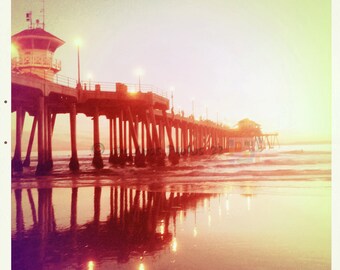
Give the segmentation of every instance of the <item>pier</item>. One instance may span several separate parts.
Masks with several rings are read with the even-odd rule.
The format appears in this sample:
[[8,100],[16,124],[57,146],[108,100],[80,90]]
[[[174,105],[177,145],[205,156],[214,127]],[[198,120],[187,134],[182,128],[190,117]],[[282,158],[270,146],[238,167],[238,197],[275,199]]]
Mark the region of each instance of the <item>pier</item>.
[[[82,167],[78,160],[77,141],[77,115],[82,113],[93,120],[93,166],[98,169],[103,168],[105,162],[124,166],[127,162],[137,167],[166,165],[166,159],[173,165],[179,164],[181,157],[194,155],[213,154],[228,152],[250,150],[262,150],[277,143],[277,134],[263,134],[259,125],[248,119],[241,120],[237,128],[231,128],[209,120],[197,119],[193,115],[185,116],[183,112],[176,114],[167,97],[157,92],[154,88],[146,86],[133,86],[123,83],[93,83],[95,89],[80,80],[79,73],[77,80],[57,74],[61,69],[61,63],[53,58],[54,51],[65,42],[38,27],[21,31],[12,37],[12,42],[18,49],[18,57],[12,58],[12,110],[16,115],[16,123],[15,150],[12,162],[12,170],[18,172],[23,171],[23,167],[30,165],[32,145],[36,138],[38,146],[38,161],[35,174],[40,175],[48,174],[53,168],[52,134],[58,114],[69,114],[70,144],[71,157],[69,164],[70,171],[78,171]],[[99,116],[105,116],[109,124],[109,142],[105,142],[109,147],[110,154],[108,160],[103,160],[100,135],[102,131],[99,124]],[[22,140],[25,117],[34,117],[25,157],[21,156],[24,149]]]

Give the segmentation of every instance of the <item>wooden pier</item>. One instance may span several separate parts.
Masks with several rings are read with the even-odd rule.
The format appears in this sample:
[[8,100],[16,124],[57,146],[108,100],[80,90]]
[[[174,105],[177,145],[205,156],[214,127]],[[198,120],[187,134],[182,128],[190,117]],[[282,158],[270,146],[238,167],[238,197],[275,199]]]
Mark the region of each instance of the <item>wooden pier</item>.
[[[247,141],[249,147],[255,148],[255,143],[262,150],[265,146],[264,138],[272,135],[253,134],[247,133],[239,129],[231,129],[208,120],[195,120],[193,116],[186,117],[169,112],[169,100],[163,96],[150,92],[129,92],[125,84],[117,83],[113,89],[101,89],[101,85],[97,84],[95,91],[86,91],[81,88],[67,86],[43,79],[36,76],[12,73],[12,112],[16,113],[16,143],[12,166],[14,171],[22,171],[23,166],[29,166],[32,147],[36,132],[38,141],[38,162],[36,170],[37,175],[45,174],[51,171],[53,167],[52,135],[57,114],[69,114],[70,124],[70,143],[71,157],[69,165],[71,170],[76,171],[80,168],[77,151],[77,141],[76,118],[77,114],[84,114],[93,120],[93,166],[99,169],[104,166],[101,148],[99,117],[105,116],[110,125],[109,134],[110,155],[108,162],[123,165],[128,162],[138,167],[149,165],[164,165],[166,156],[172,164],[177,164],[181,156],[221,153],[231,151],[244,151]],[[34,118],[24,161],[21,155],[22,151],[22,131],[26,115]],[[242,139],[243,145],[233,146],[234,141]]]
[[[16,131],[15,150],[12,162],[12,170],[18,172],[22,171],[24,166],[29,166],[33,142],[37,134],[38,154],[37,175],[46,174],[52,170],[53,164],[52,136],[57,114],[69,114],[70,142],[71,158],[68,167],[73,171],[78,171],[80,167],[77,149],[77,114],[84,114],[93,120],[93,166],[100,169],[104,166],[100,136],[99,116],[105,116],[110,125],[109,136],[110,154],[108,162],[123,165],[128,162],[138,167],[149,165],[165,165],[166,156],[172,164],[177,164],[182,156],[231,151],[255,150],[256,147],[262,151],[266,146],[266,142],[271,148],[269,137],[276,137],[276,134],[263,135],[257,124],[247,119],[240,121],[238,128],[233,129],[208,120],[196,120],[194,116],[184,117],[184,113],[175,115],[173,108],[170,110],[168,98],[156,93],[153,88],[134,87],[134,91],[128,91],[128,85],[121,83],[93,83],[95,89],[91,89],[91,84],[82,82],[80,76],[79,47],[78,48],[78,81],[58,75],[61,68],[61,61],[54,59],[54,52],[66,42],[44,30],[44,24],[37,23],[34,27],[31,21],[31,27],[12,36],[12,47],[17,49],[17,56],[12,57],[12,112],[16,112]],[[34,118],[24,161],[22,161],[22,139],[24,122],[27,115]]]

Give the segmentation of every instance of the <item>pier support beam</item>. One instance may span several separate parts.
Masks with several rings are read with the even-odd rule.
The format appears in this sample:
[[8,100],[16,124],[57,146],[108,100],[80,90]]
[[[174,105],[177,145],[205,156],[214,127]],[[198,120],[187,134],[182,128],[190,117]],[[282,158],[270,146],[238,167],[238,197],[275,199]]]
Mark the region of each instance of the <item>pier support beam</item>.
[[110,123],[110,153],[109,162],[113,164],[117,164],[119,163],[117,149],[117,129],[116,116],[112,117],[114,118],[109,119]]
[[50,109],[47,104],[45,104],[46,108],[46,141],[47,155],[47,159],[46,166],[48,171],[51,171],[53,167],[52,150],[52,128],[53,130],[52,124],[52,120],[51,116]]
[[123,144],[124,146],[123,150],[124,148],[124,152],[125,162],[127,159],[127,121],[125,116],[124,115],[123,122],[123,142],[124,140]]
[[180,151],[179,148],[179,131],[178,122],[175,127],[176,145],[176,152],[179,156]]
[[119,164],[124,165],[125,165],[125,154],[123,136],[123,110],[121,110],[119,117],[119,147],[120,151],[119,152],[119,161],[118,159]]
[[149,108],[149,112],[152,128],[152,138],[154,143],[156,147],[156,164],[160,166],[164,166],[165,164],[165,155],[164,151],[162,151],[159,137],[157,133],[157,129],[156,124],[154,112],[152,107]]
[[150,128],[150,124],[148,116],[146,112],[145,111],[145,116],[144,114],[145,120],[145,125],[147,142],[147,146],[146,157],[147,161],[151,164],[155,162],[155,146],[152,140]]
[[12,169],[17,172],[22,172],[23,170],[23,166],[21,158],[22,142],[22,133],[24,122],[25,112],[24,112],[22,107],[18,107],[16,113],[16,143],[14,156],[12,160]]
[[195,150],[194,148],[194,150],[196,155],[198,154],[199,145],[198,140],[199,142],[199,138],[198,125],[195,124],[194,127],[195,136],[194,145]]
[[128,137],[129,135],[129,149],[128,162],[133,163],[132,145],[132,131],[131,127],[133,127],[133,122],[132,117],[130,118],[128,122],[129,128]]
[[183,133],[183,155],[186,156],[188,155],[188,128],[187,124],[183,123],[182,129]]
[[51,119],[52,123],[52,135],[53,133],[56,120],[56,118],[57,114],[55,113],[53,113],[52,116],[52,121]]
[[30,136],[27,149],[25,160],[24,159],[23,166],[25,167],[29,167],[30,165],[30,160],[31,152],[34,140],[35,133],[37,124],[37,118],[35,115],[34,118],[32,125]]
[[119,163],[118,162],[118,158],[117,141],[117,135],[118,137],[117,128],[117,120],[116,115],[113,119],[113,135],[114,153],[112,162],[115,164]]
[[38,163],[36,171],[36,174],[39,175],[43,174],[45,170],[44,168],[45,162],[45,152],[44,133],[44,120],[43,122],[44,116],[44,97],[39,97],[38,104],[38,153]]
[[114,156],[113,151],[113,119],[111,118],[107,119],[109,120],[109,137],[110,151],[109,162],[112,163],[113,163]]
[[49,146],[48,140],[51,139],[48,135],[50,134],[48,131],[49,127],[48,126],[48,122],[49,122],[47,118],[49,116],[47,110],[46,102],[44,97],[42,96],[38,98],[38,114],[37,112],[38,120],[38,164],[36,170],[36,175],[43,175],[47,173],[51,168],[51,167],[48,161],[49,157],[49,152],[48,154]]
[[144,157],[145,155],[145,133],[144,129],[145,129],[144,121],[145,120],[141,119],[141,149],[142,147],[141,152]]
[[103,162],[101,154],[100,138],[99,131],[99,113],[97,105],[94,110],[93,125],[93,132],[94,130],[93,136],[94,142],[93,146],[94,156],[92,162],[92,164],[95,168],[100,169],[104,167]]
[[74,102],[72,105],[71,103],[70,114],[70,126],[71,146],[71,158],[69,164],[69,166],[70,170],[74,171],[78,171],[79,169],[79,164],[77,152],[76,137],[76,113],[77,115],[76,109],[76,105]]
[[113,164],[118,164],[119,162],[117,147],[117,129],[116,116],[112,117],[114,118],[109,119],[110,127],[110,153],[109,162]]
[[167,115],[165,110],[162,111],[162,112],[168,137],[169,145],[169,158],[170,162],[174,165],[179,163],[179,154],[178,154],[175,152],[173,140],[172,135],[172,129],[169,123]]
[[[128,106],[127,113],[128,111],[129,123],[129,133],[131,137],[133,140],[134,146],[136,151],[135,158],[134,162],[136,167],[144,167],[145,165],[145,160],[144,155],[141,154],[138,142],[138,139],[136,129],[133,125],[133,119],[130,106],[129,108]],[[135,125],[138,126],[138,124]]]
[[191,123],[188,128],[189,142],[188,149],[188,153],[189,155],[189,151],[191,156],[193,153],[193,128]]

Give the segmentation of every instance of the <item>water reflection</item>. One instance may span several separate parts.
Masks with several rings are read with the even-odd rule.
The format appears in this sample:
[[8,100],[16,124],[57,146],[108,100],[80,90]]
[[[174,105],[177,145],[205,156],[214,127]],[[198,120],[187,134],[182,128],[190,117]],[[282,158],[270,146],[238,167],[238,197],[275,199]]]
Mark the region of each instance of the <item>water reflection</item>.
[[243,182],[232,191],[227,188],[223,194],[190,193],[185,189],[176,189],[178,192],[164,191],[152,192],[147,188],[128,188],[124,186],[100,186],[59,188],[17,189],[13,190],[12,243],[12,269],[84,269],[89,270],[122,268],[129,269],[249,269],[250,263],[261,269],[296,269],[303,264],[303,269],[330,269],[330,190],[326,189],[297,188],[279,196],[270,194],[268,187],[264,196],[258,192],[258,188]]
[[[56,222],[52,197],[54,189],[50,188],[37,189],[35,199],[31,190],[15,190],[16,212],[16,229],[12,239],[13,253],[12,260],[14,269],[22,269],[26,265],[38,269],[44,266],[57,266],[61,261],[80,269],[95,269],[95,263],[106,258],[114,259],[119,263],[127,263],[131,257],[144,258],[141,256],[151,254],[169,247],[172,252],[176,252],[178,247],[176,236],[176,224],[178,215],[181,223],[186,216],[187,209],[195,209],[199,203],[215,195],[209,194],[166,192],[152,192],[115,186],[110,188],[109,211],[106,221],[101,221],[102,187],[93,187],[93,197],[86,199],[88,210],[93,203],[93,218],[84,224],[78,224],[78,214],[79,188],[70,188],[71,198],[62,198],[62,200],[70,200],[69,224],[58,225]],[[22,196],[27,191],[33,225],[26,228],[23,211]],[[138,268],[144,270],[145,266],[141,260]],[[35,201],[38,201],[38,215],[36,215]],[[194,236],[197,236],[196,219],[195,219]]]

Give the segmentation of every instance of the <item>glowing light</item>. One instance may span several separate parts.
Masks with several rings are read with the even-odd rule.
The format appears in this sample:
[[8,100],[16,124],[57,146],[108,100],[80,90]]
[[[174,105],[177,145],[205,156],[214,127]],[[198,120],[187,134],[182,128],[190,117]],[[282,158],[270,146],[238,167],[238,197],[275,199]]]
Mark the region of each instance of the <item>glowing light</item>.
[[228,214],[230,208],[229,204],[229,200],[227,198],[226,201],[226,209]]
[[223,216],[222,215],[222,210],[220,206],[219,207],[219,217]]
[[76,47],[80,47],[82,44],[82,40],[80,38],[76,38],[74,41],[74,43]]
[[180,223],[181,225],[183,222],[183,209],[182,211],[181,209],[179,214],[181,215],[179,215]]
[[251,199],[249,195],[247,198],[247,206],[249,212],[251,209]]
[[11,46],[11,58],[14,58],[19,56],[18,49],[16,45],[12,43]]
[[171,244],[171,249],[173,252],[177,252],[177,239],[174,237]]
[[204,202],[204,209],[207,210],[208,202],[208,201],[205,197]]
[[141,262],[139,265],[138,270],[145,270],[144,264]]
[[140,68],[136,68],[134,72],[136,76],[140,77],[144,75],[145,73],[145,72],[142,68],[138,67]]
[[211,227],[211,215],[209,213],[208,218],[208,226]]
[[135,86],[129,86],[128,90],[129,88],[129,93],[135,94],[136,92],[137,94],[137,90]]
[[89,261],[88,264],[88,270],[93,270],[94,268],[94,262],[93,261]]
[[193,236],[196,237],[197,237],[198,231],[197,232],[197,227],[195,226],[193,230]]
[[160,230],[160,234],[163,235],[164,235],[165,229],[164,220],[161,220]]

